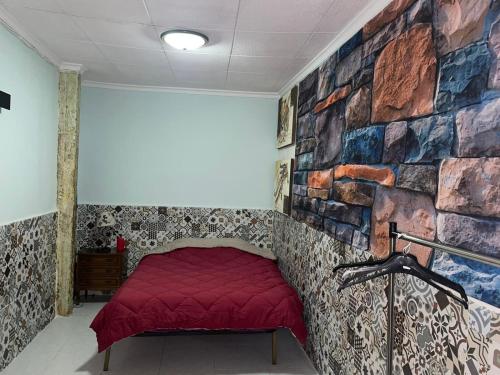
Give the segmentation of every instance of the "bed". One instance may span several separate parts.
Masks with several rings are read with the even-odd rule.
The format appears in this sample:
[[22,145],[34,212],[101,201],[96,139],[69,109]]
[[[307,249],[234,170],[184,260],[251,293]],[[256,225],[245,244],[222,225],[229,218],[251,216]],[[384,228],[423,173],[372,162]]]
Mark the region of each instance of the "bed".
[[181,247],[177,246],[166,251],[145,256],[140,262],[135,270],[107,304],[99,312],[91,324],[91,328],[96,332],[99,353],[106,350],[104,370],[108,371],[111,345],[130,336],[167,334],[183,332],[199,333],[232,332],[272,332],[272,363],[276,364],[276,328],[288,328],[301,344],[305,344],[307,333],[302,317],[303,306],[294,289],[289,286],[283,278],[272,256],[258,255],[258,251],[246,251],[233,247]]

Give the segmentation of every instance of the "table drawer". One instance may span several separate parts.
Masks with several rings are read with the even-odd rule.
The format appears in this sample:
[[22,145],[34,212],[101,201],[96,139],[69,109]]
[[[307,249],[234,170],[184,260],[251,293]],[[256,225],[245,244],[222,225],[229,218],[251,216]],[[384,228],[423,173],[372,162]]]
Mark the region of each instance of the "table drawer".
[[105,267],[103,268],[116,267],[121,267],[122,257],[114,255],[97,255],[99,256],[91,255],[93,256],[79,254],[78,258],[78,262],[81,267],[90,268]]
[[78,268],[78,276],[81,280],[81,278],[103,278],[116,277],[120,275],[121,271],[121,267],[117,266],[110,266],[108,267],[85,268]]
[[118,289],[121,285],[121,278],[116,278],[104,279],[94,279],[96,278],[90,279],[79,279],[79,288],[82,289],[99,290]]

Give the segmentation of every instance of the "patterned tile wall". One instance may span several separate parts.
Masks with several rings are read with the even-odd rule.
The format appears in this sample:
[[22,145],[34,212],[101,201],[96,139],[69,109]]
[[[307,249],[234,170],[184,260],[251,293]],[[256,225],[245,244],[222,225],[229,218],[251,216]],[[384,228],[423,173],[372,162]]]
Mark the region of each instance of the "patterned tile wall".
[[[339,293],[337,289],[340,274],[332,275],[332,269],[338,264],[366,260],[370,253],[361,251],[282,214],[276,213],[273,226],[273,249],[277,256],[283,273],[288,280],[299,292],[305,306],[305,318],[309,333],[307,351],[320,373],[327,375],[384,374],[386,363],[387,307],[386,288],[388,283],[386,278],[352,287]],[[393,375],[430,374],[496,374],[500,373],[500,309],[473,299],[468,310],[416,278],[399,274],[396,279],[395,331]]]
[[[123,236],[128,242],[128,273],[134,270],[138,262],[149,250],[177,239],[186,237],[209,238],[237,237],[248,241],[261,248],[272,248],[272,211],[266,210],[175,207],[86,205],[79,205],[77,223],[77,248],[115,246],[114,238],[117,233]],[[99,214],[106,211],[112,212],[117,224],[112,228],[98,228],[96,224]]]
[[56,251],[55,247],[56,231],[56,214],[47,214],[0,227],[0,371],[10,363],[54,317],[56,265]]

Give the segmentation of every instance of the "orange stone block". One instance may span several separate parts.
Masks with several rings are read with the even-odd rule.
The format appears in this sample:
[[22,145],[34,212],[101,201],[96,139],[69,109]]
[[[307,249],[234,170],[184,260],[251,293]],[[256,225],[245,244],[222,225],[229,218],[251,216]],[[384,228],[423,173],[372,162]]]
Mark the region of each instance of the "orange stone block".
[[328,200],[329,196],[329,190],[327,189],[320,189],[308,188],[308,197],[313,198],[318,198],[322,200]]
[[366,165],[341,165],[336,167],[334,176],[336,180],[346,177],[353,179],[359,179],[376,182],[384,186],[389,187],[393,187],[395,184],[395,175],[391,168],[378,168]]
[[363,27],[363,39],[366,40],[372,36],[384,26],[398,17],[411,5],[416,1],[414,0],[394,0],[376,16]]
[[315,171],[309,172],[308,177],[308,187],[318,189],[330,189],[333,183],[334,169],[329,169],[327,170],[319,171]]
[[388,122],[422,116],[433,112],[433,108],[436,79],[437,62],[432,33],[432,26],[428,24],[419,24],[388,44],[377,59],[375,65],[372,98],[372,123]]
[[316,113],[320,112],[346,97],[350,94],[351,90],[352,89],[350,84],[349,84],[337,89],[324,100],[325,101],[320,102],[315,106],[314,111]]

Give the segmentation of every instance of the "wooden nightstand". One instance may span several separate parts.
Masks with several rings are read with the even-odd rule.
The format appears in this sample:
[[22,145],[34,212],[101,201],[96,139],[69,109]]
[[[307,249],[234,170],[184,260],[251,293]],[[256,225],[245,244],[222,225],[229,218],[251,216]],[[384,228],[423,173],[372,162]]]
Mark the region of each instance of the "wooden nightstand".
[[85,289],[85,295],[87,299],[88,290],[101,291],[108,291],[117,289],[122,285],[124,268],[126,260],[126,252],[120,253],[116,252],[115,248],[103,254],[102,249],[81,249],[77,255],[75,275],[75,292],[78,304],[80,301],[80,291]]

